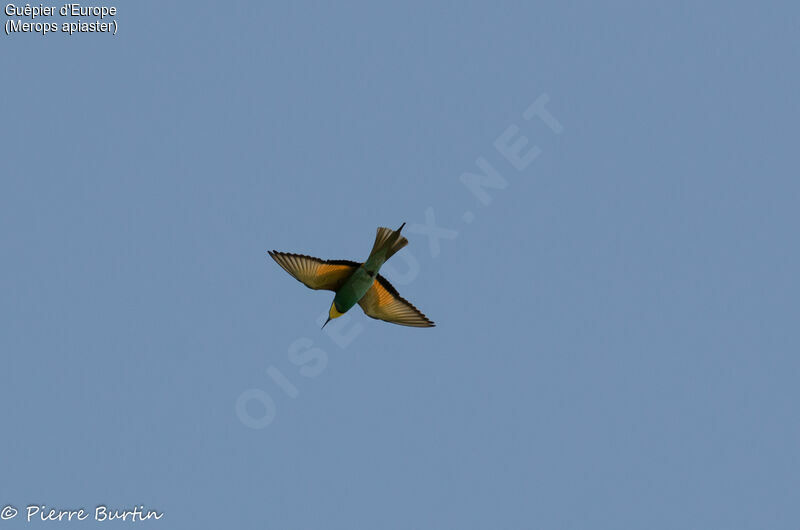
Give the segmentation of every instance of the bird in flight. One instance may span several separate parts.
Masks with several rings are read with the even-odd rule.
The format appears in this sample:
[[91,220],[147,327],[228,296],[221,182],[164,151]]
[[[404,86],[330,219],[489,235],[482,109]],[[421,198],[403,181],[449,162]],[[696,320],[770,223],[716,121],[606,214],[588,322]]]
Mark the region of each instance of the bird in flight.
[[361,263],[345,260],[323,260],[305,255],[272,251],[267,252],[280,266],[296,279],[311,289],[320,290],[330,290],[336,293],[329,311],[329,316],[322,328],[331,320],[340,317],[358,302],[365,314],[373,318],[401,325],[416,327],[432,327],[436,325],[410,303],[400,296],[396,289],[382,276],[378,272],[381,266],[394,254],[408,244],[408,240],[400,234],[405,222],[396,231],[382,227],[378,228],[374,244],[370,254],[365,262]]

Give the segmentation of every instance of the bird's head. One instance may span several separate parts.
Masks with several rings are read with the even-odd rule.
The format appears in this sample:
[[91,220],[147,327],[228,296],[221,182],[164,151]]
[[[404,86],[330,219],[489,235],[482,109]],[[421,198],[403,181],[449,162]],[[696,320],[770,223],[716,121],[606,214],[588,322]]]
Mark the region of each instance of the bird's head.
[[324,328],[327,323],[331,321],[331,320],[339,317],[343,315],[344,313],[339,311],[334,301],[331,305],[329,312],[329,316],[325,323],[323,324],[322,328]]

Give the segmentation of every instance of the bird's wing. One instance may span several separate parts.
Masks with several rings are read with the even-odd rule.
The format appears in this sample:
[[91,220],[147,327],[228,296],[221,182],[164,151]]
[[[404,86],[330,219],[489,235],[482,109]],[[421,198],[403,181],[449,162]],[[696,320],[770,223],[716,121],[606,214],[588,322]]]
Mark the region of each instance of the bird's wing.
[[360,265],[355,262],[343,260],[323,260],[305,255],[273,251],[269,251],[269,255],[284,269],[291,275],[309,288],[318,290],[322,289],[336,291],[352,274]]
[[432,327],[436,325],[411,304],[400,296],[395,288],[382,276],[378,275],[370,288],[358,303],[366,314],[370,317],[401,325],[417,327]]

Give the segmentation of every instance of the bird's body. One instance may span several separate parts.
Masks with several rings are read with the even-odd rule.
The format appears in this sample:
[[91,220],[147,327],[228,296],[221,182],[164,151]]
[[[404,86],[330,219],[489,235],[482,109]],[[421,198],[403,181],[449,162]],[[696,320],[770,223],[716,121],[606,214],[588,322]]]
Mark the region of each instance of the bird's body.
[[357,269],[352,274],[336,293],[334,299],[334,303],[339,311],[343,313],[349,310],[363,298],[374,282],[375,278],[370,276],[362,265]]
[[405,223],[396,231],[384,227],[378,228],[372,251],[364,263],[341,260],[331,260],[325,261],[309,256],[272,251],[268,254],[290,274],[310,288],[331,290],[336,293],[329,312],[329,321],[342,315],[358,303],[369,317],[408,326],[423,327],[431,327],[435,324],[399,295],[392,285],[378,273],[382,265],[395,253],[409,243],[400,233]]

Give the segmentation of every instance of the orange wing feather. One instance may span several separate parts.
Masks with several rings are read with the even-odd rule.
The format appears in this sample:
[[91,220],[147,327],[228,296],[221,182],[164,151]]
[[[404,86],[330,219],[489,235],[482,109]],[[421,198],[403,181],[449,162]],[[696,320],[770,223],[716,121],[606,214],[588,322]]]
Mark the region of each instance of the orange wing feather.
[[291,275],[309,288],[318,290],[322,289],[336,291],[352,274],[360,265],[355,262],[343,260],[330,260],[326,261],[306,255],[269,251],[269,255],[285,270]]
[[400,296],[396,289],[382,276],[378,275],[372,286],[358,303],[367,315],[374,318],[401,325],[417,327],[432,327],[436,325],[409,302]]

